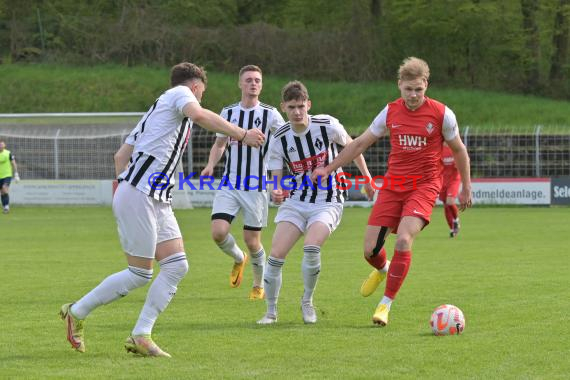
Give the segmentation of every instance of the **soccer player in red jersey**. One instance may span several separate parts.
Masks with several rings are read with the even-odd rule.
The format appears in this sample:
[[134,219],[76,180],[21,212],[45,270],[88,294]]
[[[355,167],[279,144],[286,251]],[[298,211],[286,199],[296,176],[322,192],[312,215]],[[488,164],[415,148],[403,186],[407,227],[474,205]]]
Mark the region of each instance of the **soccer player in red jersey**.
[[[364,244],[365,259],[375,268],[361,286],[361,295],[370,296],[387,276],[386,291],[373,316],[373,323],[384,327],[388,322],[388,316],[392,303],[405,279],[411,263],[413,241],[422,229],[429,223],[431,212],[442,185],[442,166],[441,159],[444,140],[448,143],[461,176],[462,188],[459,198],[461,211],[471,206],[471,187],[469,161],[467,151],[460,138],[454,113],[443,104],[424,95],[428,86],[429,68],[426,62],[413,56],[404,60],[398,71],[401,97],[384,107],[367,130],[350,144],[326,167],[316,169],[311,176],[315,182],[319,176],[324,178],[337,168],[350,161],[363,152],[381,137],[389,135],[391,146],[387,173],[378,197],[369,217]],[[387,261],[384,242],[390,232],[397,234],[394,254],[391,262]]]
[[439,195],[439,199],[444,203],[445,218],[450,229],[450,238],[454,238],[459,232],[460,227],[458,213],[458,209],[455,201],[458,193],[461,180],[459,172],[455,164],[454,156],[452,151],[445,142],[442,153],[443,174],[442,175],[442,188]]

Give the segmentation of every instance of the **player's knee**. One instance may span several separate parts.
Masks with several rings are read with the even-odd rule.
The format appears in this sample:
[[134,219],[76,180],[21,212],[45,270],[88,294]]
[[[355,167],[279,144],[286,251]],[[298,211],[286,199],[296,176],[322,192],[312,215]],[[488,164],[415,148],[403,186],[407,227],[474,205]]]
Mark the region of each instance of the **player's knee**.
[[129,266],[128,269],[130,273],[130,283],[125,290],[128,291],[144,286],[152,280],[153,270],[151,269],[145,269],[132,266]]
[[261,243],[259,239],[250,237],[245,237],[244,240],[249,252],[258,252],[261,248]]
[[374,254],[375,249],[376,245],[375,243],[367,242],[365,242],[364,247],[364,256],[365,258],[369,258],[373,256]]
[[177,262],[179,263],[178,264],[176,267],[176,275],[181,279],[185,277],[189,270],[189,264],[187,259]]
[[184,259],[176,262],[173,271],[177,277],[181,278],[185,277],[189,270],[189,264],[187,258],[185,257]]
[[227,237],[228,233],[226,231],[218,229],[212,229],[211,234],[212,238],[216,243],[220,244],[224,242]]
[[175,281],[179,281],[185,277],[189,270],[189,265],[186,257],[185,257],[161,266],[161,271],[165,272],[171,279]]
[[375,256],[380,253],[385,243],[386,237],[389,231],[388,227],[381,227],[380,231],[379,231],[376,239],[371,239],[369,238],[365,239],[364,246],[364,256],[366,259],[371,258]]
[[285,259],[288,253],[288,251],[272,247],[271,251],[270,256],[271,257],[279,259]]
[[407,251],[411,249],[411,247],[413,240],[412,236],[409,234],[399,234],[397,240],[396,239],[395,249],[399,251]]

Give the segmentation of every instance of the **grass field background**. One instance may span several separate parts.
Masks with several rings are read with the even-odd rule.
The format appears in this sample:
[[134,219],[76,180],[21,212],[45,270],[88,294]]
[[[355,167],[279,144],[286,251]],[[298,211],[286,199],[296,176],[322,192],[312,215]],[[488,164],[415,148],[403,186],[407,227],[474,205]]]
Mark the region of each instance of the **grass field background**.
[[[2,278],[0,378],[321,378],[566,378],[570,372],[570,320],[568,240],[568,208],[475,208],[461,215],[463,229],[457,239],[449,239],[441,208],[434,209],[433,222],[416,241],[410,274],[392,309],[390,323],[385,329],[373,327],[370,319],[382,292],[363,299],[357,291],[370,269],[361,257],[362,239],[369,209],[347,208],[341,225],[323,248],[321,275],[315,297],[319,323],[304,326],[299,308],[302,286],[300,269],[301,245],[296,246],[285,263],[277,326],[258,326],[254,323],[265,312],[265,303],[247,300],[252,270],[248,267],[241,289],[229,289],[228,278],[231,262],[209,239],[209,209],[177,210],[190,262],[190,271],[179,287],[178,293],[155,327],[154,339],[174,357],[170,360],[145,359],[129,355],[123,349],[123,340],[129,335],[143,303],[147,287],[133,291],[128,297],[96,310],[86,321],[86,354],[74,353],[65,339],[65,327],[56,315],[61,304],[75,300],[110,274],[125,268],[112,213],[109,208],[14,208],[10,215],[0,215]],[[461,307],[467,320],[465,333],[461,336],[434,337],[427,324],[433,308],[445,302]],[[271,222],[263,237],[268,251],[274,226]],[[394,242],[393,237],[386,243],[391,253]],[[241,236],[238,221],[233,230]]]

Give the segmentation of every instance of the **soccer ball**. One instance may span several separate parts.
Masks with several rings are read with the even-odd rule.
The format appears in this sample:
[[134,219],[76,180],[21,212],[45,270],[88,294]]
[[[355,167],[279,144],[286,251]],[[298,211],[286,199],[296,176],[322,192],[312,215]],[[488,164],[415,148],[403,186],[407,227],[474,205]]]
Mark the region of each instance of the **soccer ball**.
[[437,307],[432,314],[430,321],[430,325],[434,334],[438,336],[445,335],[458,335],[463,332],[465,325],[465,319],[462,311],[454,305],[445,304]]

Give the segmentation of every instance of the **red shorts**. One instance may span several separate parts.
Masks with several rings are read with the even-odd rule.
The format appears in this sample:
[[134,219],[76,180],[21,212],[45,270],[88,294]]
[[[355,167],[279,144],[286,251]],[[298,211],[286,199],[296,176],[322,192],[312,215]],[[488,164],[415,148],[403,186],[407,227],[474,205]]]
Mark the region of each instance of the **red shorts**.
[[458,180],[455,180],[448,183],[444,183],[441,190],[439,195],[439,199],[443,202],[445,202],[447,197],[457,198],[458,193],[461,182],[459,178]]
[[382,226],[392,228],[392,232],[395,233],[402,217],[407,216],[413,216],[423,219],[425,223],[424,228],[430,221],[431,213],[439,192],[438,186],[433,184],[428,184],[420,186],[416,189],[402,192],[398,192],[386,189],[381,190],[368,219],[368,225],[373,226]]

